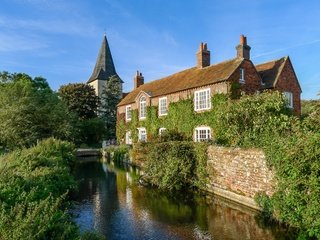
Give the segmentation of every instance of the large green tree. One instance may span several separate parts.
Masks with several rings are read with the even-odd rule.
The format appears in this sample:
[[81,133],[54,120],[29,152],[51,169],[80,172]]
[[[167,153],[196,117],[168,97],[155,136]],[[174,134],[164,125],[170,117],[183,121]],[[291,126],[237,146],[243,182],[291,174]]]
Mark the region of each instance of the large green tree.
[[94,88],[92,86],[82,83],[75,83],[61,86],[58,92],[60,97],[66,104],[70,112],[74,113],[78,117],[74,123],[75,136],[74,141],[77,145],[84,145],[94,146],[98,144],[103,138],[105,134],[105,127],[102,119],[97,114],[100,101],[98,96],[96,96]]
[[93,118],[97,116],[97,110],[99,102],[99,98],[96,96],[94,88],[92,86],[82,83],[76,83],[74,84],[62,85],[58,91],[59,95],[62,99],[68,106],[69,110],[77,114],[80,119],[89,119]]
[[120,101],[122,97],[121,80],[118,76],[114,75],[109,78],[106,82],[105,86],[103,90],[101,102],[101,115],[103,119],[105,122],[107,134],[107,138],[110,139],[115,139],[116,137],[116,132],[117,110],[117,105]]
[[1,72],[0,77],[0,145],[11,149],[18,147],[31,146],[38,140],[53,136],[59,138],[65,139],[70,138],[72,134],[71,117],[66,107],[56,94],[50,88],[46,80],[42,77],[32,78],[26,74],[20,73],[11,74],[7,72]]

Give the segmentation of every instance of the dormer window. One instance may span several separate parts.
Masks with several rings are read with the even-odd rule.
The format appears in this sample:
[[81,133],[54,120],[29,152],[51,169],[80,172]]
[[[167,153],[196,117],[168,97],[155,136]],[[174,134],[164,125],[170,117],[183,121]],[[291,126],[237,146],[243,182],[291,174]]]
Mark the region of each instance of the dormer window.
[[139,104],[139,118],[141,119],[145,119],[146,117],[146,99],[143,95],[140,99]]
[[126,121],[131,121],[132,114],[131,111],[131,105],[127,105],[129,106],[126,106]]
[[161,97],[163,98],[159,98],[159,116],[162,116],[167,115],[167,97]]
[[242,85],[243,84],[245,83],[245,77],[244,68],[240,68],[240,77],[239,81]]

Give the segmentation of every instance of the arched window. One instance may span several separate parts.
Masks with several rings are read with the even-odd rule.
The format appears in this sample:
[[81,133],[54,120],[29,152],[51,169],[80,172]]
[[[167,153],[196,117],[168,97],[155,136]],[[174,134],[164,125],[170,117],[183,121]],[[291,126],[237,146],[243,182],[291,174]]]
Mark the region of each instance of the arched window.
[[140,99],[139,104],[139,118],[142,119],[146,118],[146,99],[143,95]]
[[211,139],[211,128],[209,127],[197,127],[196,129],[195,127],[194,136],[194,141],[197,142],[206,141]]

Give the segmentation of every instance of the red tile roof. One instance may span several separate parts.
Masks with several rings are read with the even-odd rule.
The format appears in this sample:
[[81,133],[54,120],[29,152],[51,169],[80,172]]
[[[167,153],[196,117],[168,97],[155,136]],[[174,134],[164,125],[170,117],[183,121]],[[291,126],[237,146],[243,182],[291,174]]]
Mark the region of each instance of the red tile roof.
[[261,77],[264,84],[264,88],[270,88],[274,87],[274,84],[277,80],[284,66],[286,61],[287,61],[288,57],[284,57],[279,59],[264,63],[257,65],[256,64],[256,68]]
[[174,74],[142,85],[128,94],[118,105],[119,106],[129,104],[135,102],[135,99],[140,92],[143,91],[147,93],[152,97],[171,94],[177,92],[185,90],[203,86],[227,80],[231,75],[240,65],[244,59],[242,58],[235,58],[230,60],[213,65],[203,68],[194,67]]

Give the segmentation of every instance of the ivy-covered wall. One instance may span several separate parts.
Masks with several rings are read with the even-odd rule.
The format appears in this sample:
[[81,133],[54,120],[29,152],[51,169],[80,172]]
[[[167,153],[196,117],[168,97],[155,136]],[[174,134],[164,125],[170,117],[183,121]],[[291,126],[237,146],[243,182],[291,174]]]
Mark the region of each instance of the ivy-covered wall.
[[215,121],[218,109],[229,101],[226,95],[222,94],[216,94],[212,99],[212,111],[194,112],[193,99],[189,98],[181,101],[169,104],[168,115],[158,117],[158,106],[151,106],[147,107],[147,115],[146,119],[140,121],[138,117],[138,110],[132,110],[132,116],[131,121],[127,122],[125,120],[125,115],[121,114],[118,118],[117,131],[117,138],[120,143],[124,143],[126,131],[131,131],[131,135],[133,142],[137,142],[138,138],[138,132],[137,128],[142,127],[146,127],[148,141],[158,137],[160,128],[165,128],[168,130],[174,130],[183,133],[187,139],[192,140],[194,128],[198,126],[210,126],[213,130],[213,137],[215,134]]

